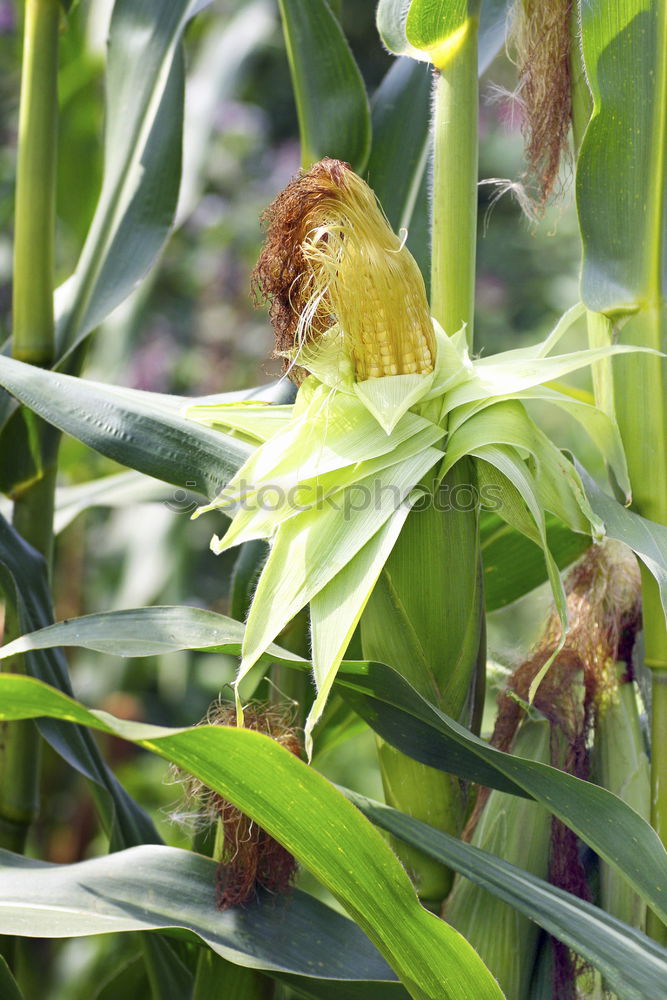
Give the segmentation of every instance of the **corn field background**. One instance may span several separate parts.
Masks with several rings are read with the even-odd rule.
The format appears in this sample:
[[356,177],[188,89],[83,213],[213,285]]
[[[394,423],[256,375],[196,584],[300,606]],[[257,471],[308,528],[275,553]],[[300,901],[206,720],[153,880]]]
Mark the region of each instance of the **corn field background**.
[[0,621],[0,1000],[401,1000],[666,1000],[667,988],[667,386],[664,281],[667,121],[667,2],[659,0],[0,0]]

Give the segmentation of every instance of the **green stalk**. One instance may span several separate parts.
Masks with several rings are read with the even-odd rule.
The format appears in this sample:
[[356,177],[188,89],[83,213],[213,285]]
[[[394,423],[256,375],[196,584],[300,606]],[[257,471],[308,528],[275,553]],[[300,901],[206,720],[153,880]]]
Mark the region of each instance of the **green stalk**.
[[53,289],[54,277],[55,190],[58,110],[57,95],[58,43],[60,11],[58,0],[26,0],[18,142],[18,167],[16,189],[13,288],[13,356],[22,361],[47,366],[52,362],[54,349]]
[[[594,386],[597,404],[613,416],[615,410],[627,457],[635,509],[643,516],[667,525],[667,368],[662,356],[637,354],[614,362],[612,379],[609,361],[594,367]],[[667,165],[667,149],[664,141],[667,128],[667,65],[662,57],[651,84],[656,95],[652,133],[651,178],[645,194],[647,231],[642,237],[633,232],[626,233],[627,240],[643,239],[652,249],[641,292],[636,297],[637,312],[615,331],[611,320],[604,315],[588,312],[589,342],[593,346],[612,342],[614,332],[620,332],[620,341],[665,352],[667,345],[663,271],[664,265],[663,235],[665,210],[664,181]],[[645,661],[652,671],[652,708],[651,821],[663,841],[667,845],[667,749],[664,738],[667,727],[667,629],[655,579],[642,565],[642,589]],[[591,99],[582,73],[579,47],[573,46],[573,126],[576,149],[581,143]],[[655,37],[662,53],[667,35],[667,17],[663,5],[659,5]],[[663,944],[667,943],[667,928],[649,913],[648,931]],[[627,63],[628,85],[633,87],[632,72],[641,72]],[[573,10],[573,26],[578,15],[578,3]],[[627,58],[637,58],[627,49]]]
[[[23,853],[29,828],[36,814],[39,798],[36,730],[33,723],[17,723],[1,722],[0,727],[0,847],[18,853]],[[14,604],[7,601],[5,608],[4,634],[8,639],[22,634]],[[24,673],[22,656],[9,658],[3,665],[3,671],[14,673]]]
[[453,39],[439,62],[435,89],[432,230],[431,311],[447,334],[452,335],[466,322],[468,341],[472,346],[474,306],[477,214],[478,136],[478,92],[477,19],[471,17]]
[[[617,415],[628,461],[635,509],[644,516],[661,524],[667,524],[667,367],[663,357],[637,353],[615,365]],[[663,842],[667,845],[667,742],[664,737],[667,727],[667,629],[656,582],[652,575],[642,566],[642,590],[645,662],[652,672],[652,708],[651,821]],[[649,305],[626,323],[622,331],[622,341],[665,351],[667,340],[659,274],[655,273]],[[648,914],[647,931],[663,944],[667,944],[667,928],[652,914]]]
[[[23,361],[48,366],[54,358],[53,288],[57,130],[57,79],[60,8],[57,0],[26,0],[21,88],[16,195],[13,294],[13,356]],[[33,723],[20,723],[3,732],[0,747],[0,846],[22,852],[30,825],[38,810],[39,741]],[[46,431],[42,442],[47,453],[45,474],[15,498],[14,524],[26,540],[50,560],[52,545],[52,522],[55,463],[52,434]],[[23,632],[10,594],[5,594],[5,643]],[[23,673],[24,665],[20,657],[5,663],[2,669]]]

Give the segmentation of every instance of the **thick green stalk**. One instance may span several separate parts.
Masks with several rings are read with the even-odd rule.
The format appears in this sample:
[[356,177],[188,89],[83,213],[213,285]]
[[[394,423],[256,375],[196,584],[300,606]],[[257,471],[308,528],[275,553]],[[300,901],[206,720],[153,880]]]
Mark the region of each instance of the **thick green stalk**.
[[[13,357],[45,366],[52,363],[54,348],[53,286],[57,136],[57,81],[60,8],[58,0],[26,0],[19,123],[13,288]],[[33,723],[19,723],[2,732],[0,748],[0,845],[18,851],[23,851],[29,827],[38,807],[39,741]],[[14,523],[25,539],[49,559],[51,555],[53,498],[55,470],[51,435],[47,431],[43,439],[48,453],[44,475],[15,498]],[[5,595],[5,643],[21,633],[20,623],[10,595]],[[18,659],[4,664],[3,669],[21,673],[24,664]]]
[[60,7],[59,0],[26,0],[18,143],[18,164],[16,188],[13,287],[13,356],[20,360],[46,366],[52,362],[54,346],[53,294],[54,274],[55,192],[58,112],[57,92],[58,42]]
[[[615,366],[616,410],[628,461],[635,508],[645,517],[667,525],[667,366],[663,357],[645,354],[638,354],[619,361]],[[667,629],[656,582],[651,574],[642,566],[642,590],[645,662],[652,672],[652,704],[651,821],[663,842],[667,844],[667,684]],[[665,351],[667,344],[664,309],[657,274],[650,304],[627,322],[622,331],[622,341]],[[653,937],[667,945],[667,928],[650,913],[647,926]]]
[[435,89],[432,219],[431,311],[448,335],[452,335],[466,322],[469,344],[472,344],[474,305],[477,214],[478,132],[478,89],[477,20],[470,17],[463,27],[442,51]]
[[[33,723],[17,723],[1,722],[0,727],[0,847],[23,854],[28,830],[36,813],[38,801],[38,768],[36,764],[36,730]],[[8,600],[5,606],[4,634],[7,639],[20,635],[21,631],[15,607]],[[23,673],[22,656],[9,658],[3,665],[3,671],[15,673]]]

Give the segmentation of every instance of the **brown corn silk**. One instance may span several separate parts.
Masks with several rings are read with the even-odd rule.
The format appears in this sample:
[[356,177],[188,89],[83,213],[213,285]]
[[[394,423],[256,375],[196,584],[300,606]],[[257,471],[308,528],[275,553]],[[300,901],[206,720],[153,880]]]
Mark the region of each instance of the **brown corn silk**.
[[[533,704],[549,720],[551,727],[551,761],[553,766],[584,779],[588,779],[588,746],[597,713],[604,707],[606,700],[616,697],[617,684],[616,665],[619,661],[627,665],[626,681],[632,679],[632,650],[641,619],[640,576],[633,553],[619,541],[607,540],[603,544],[591,546],[583,558],[568,575],[565,583],[570,628],[563,648],[549,668],[536,693]],[[561,635],[560,619],[554,611],[530,657],[516,669],[498,700],[498,712],[490,744],[508,753],[524,715],[532,681],[557,648]],[[549,881],[553,884],[588,901],[590,896],[576,835],[555,816],[552,820]],[[576,978],[584,972],[585,964],[559,941],[553,939],[554,959],[554,1000],[576,1000]],[[482,788],[463,835],[464,839],[470,839],[489,794],[489,789]]]
[[[197,818],[207,824],[220,824],[222,845],[216,879],[216,904],[220,911],[243,905],[256,896],[258,888],[281,894],[290,888],[297,870],[297,862],[292,854],[232,803],[194,777],[177,770],[175,779],[183,784],[186,806],[192,807]],[[293,710],[260,703],[251,703],[244,708],[244,728],[263,733],[298,757],[302,755],[302,742],[295,727],[291,723]],[[201,724],[227,726],[236,726],[236,708],[232,703],[215,702]]]
[[534,196],[538,208],[543,208],[556,188],[561,160],[568,152],[568,134],[572,114],[570,57],[572,0],[516,0],[512,21],[512,35],[519,77],[517,95],[522,111],[522,129],[528,166],[525,178],[529,192]]
[[341,357],[351,366],[357,380],[400,374],[425,373],[433,370],[435,343],[423,279],[414,258],[388,224],[371,189],[345,163],[327,157],[293,179],[262,215],[267,237],[252,278],[256,298],[269,300],[270,317],[275,330],[276,353],[285,357],[287,371],[299,383],[307,373],[298,362],[307,360],[309,352],[326,333],[337,332]]

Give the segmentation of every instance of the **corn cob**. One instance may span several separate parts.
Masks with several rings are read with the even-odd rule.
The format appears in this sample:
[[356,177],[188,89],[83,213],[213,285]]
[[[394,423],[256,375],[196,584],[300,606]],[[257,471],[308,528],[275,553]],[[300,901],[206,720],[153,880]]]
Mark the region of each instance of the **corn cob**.
[[270,312],[276,333],[276,351],[287,359],[289,367],[307,367],[310,354],[321,338],[333,333],[341,370],[350,365],[357,381],[395,375],[428,373],[434,368],[435,340],[423,279],[414,258],[388,224],[372,191],[346,164],[326,158],[291,182],[266,212],[267,241],[255,271],[255,283],[260,293],[271,300]]

